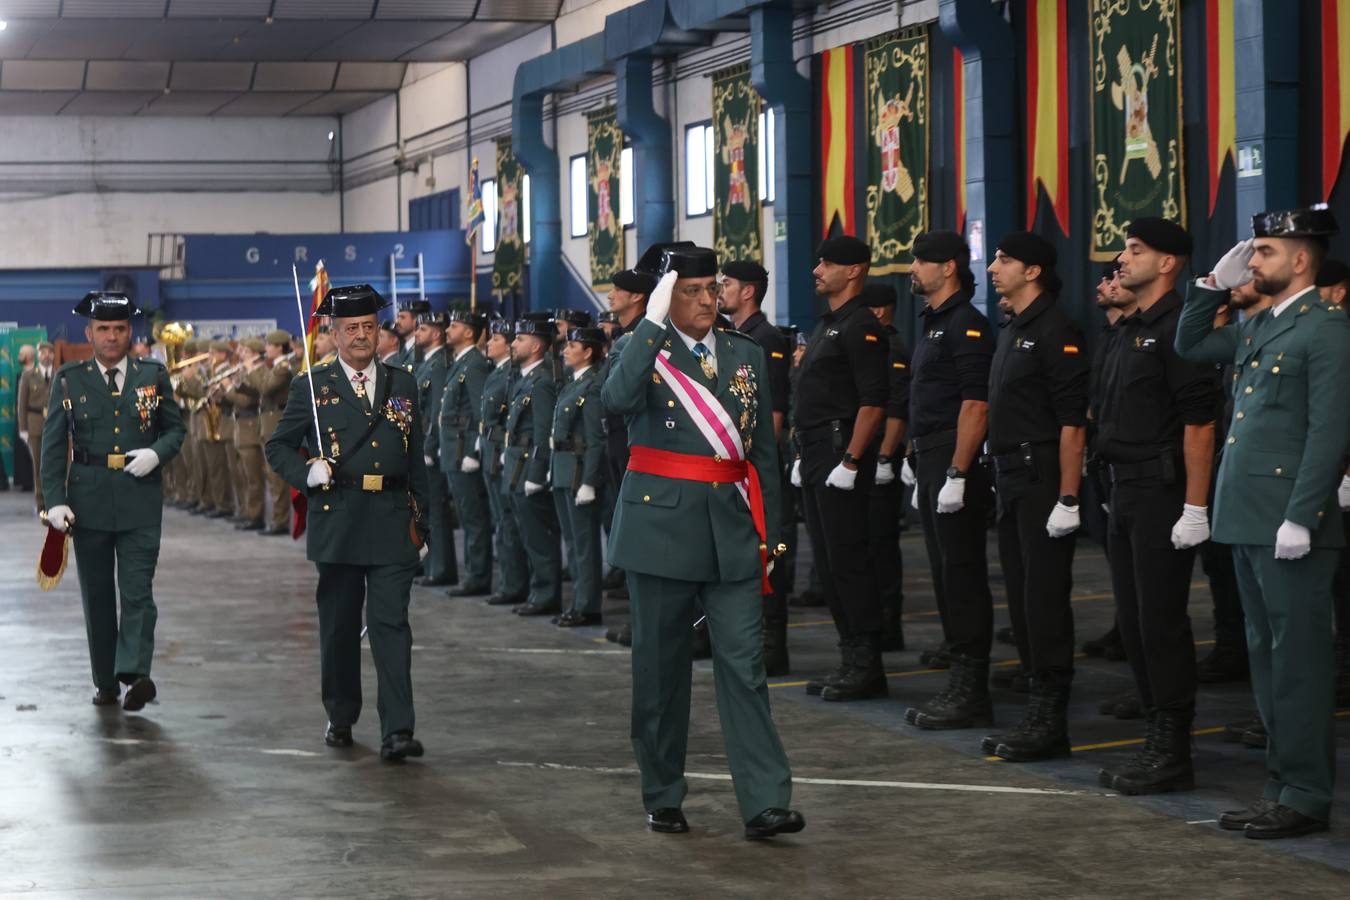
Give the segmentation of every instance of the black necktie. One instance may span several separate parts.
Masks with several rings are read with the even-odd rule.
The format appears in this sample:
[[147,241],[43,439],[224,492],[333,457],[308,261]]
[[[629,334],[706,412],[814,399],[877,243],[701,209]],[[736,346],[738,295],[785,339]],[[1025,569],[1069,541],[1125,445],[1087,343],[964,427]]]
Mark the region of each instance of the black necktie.
[[109,368],[106,372],[110,392],[114,395],[119,394],[116,375],[119,371],[115,368]]

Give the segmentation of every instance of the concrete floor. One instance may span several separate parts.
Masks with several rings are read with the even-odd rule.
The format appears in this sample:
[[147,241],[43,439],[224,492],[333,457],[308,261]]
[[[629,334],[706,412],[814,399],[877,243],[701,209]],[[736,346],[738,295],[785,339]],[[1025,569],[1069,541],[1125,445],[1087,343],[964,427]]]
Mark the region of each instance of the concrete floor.
[[[804,696],[799,681],[830,664],[834,634],[822,610],[794,611],[792,677],[772,680],[775,713],[797,777],[795,804],[809,820],[805,833],[769,843],[745,843],[724,763],[708,663],[697,665],[690,758],[689,835],[661,836],[646,832],[628,738],[629,660],[596,629],[565,630],[428,589],[414,588],[414,674],[424,759],[396,767],[378,761],[372,670],[367,666],[367,707],[352,752],[329,751],[321,741],[312,567],[289,539],[242,534],[225,525],[168,510],[157,585],[159,701],[138,715],[93,708],[74,565],[56,592],[39,594],[33,576],[41,534],[30,516],[31,495],[0,494],[0,884],[0,895],[130,897],[628,897],[639,893],[699,897],[1177,896],[1350,896],[1350,827],[1339,823],[1333,834],[1267,845],[1218,831],[1208,819],[1253,797],[1262,777],[1261,753],[1222,743],[1213,733],[1197,737],[1199,791],[1138,801],[1105,793],[1094,782],[1098,766],[1132,748],[1106,745],[1139,737],[1141,724],[1100,718],[1097,701],[1129,684],[1125,664],[1083,659],[1075,695],[1072,760],[1023,766],[986,761],[978,750],[979,732],[924,734],[902,724],[903,708],[939,690],[945,676],[920,669],[915,656],[939,635],[920,545],[906,535],[909,651],[890,655],[892,698],[860,704],[829,704]],[[1077,570],[1079,636],[1105,631],[1112,615],[1101,551],[1083,543]],[[1236,685],[1205,690],[1197,728],[1217,726],[1247,711],[1247,688]],[[1198,640],[1209,636],[1208,594],[1193,594]],[[1000,693],[999,722],[1015,721],[1022,697]],[[1341,724],[1341,763],[1350,762],[1350,719]]]

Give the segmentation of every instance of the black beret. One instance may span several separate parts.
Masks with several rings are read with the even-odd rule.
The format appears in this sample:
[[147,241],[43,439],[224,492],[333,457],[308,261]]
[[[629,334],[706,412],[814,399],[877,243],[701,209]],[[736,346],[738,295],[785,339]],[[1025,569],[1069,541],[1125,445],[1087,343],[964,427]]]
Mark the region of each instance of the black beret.
[[821,242],[815,255],[818,259],[841,265],[869,264],[871,257],[870,248],[865,242],[851,235],[842,235],[837,237],[827,239]]
[[1264,212],[1253,216],[1252,228],[1254,237],[1325,237],[1339,232],[1339,227],[1332,212],[1322,203],[1309,208],[1270,212]]
[[140,315],[140,311],[129,297],[121,293],[94,291],[86,294],[73,310],[74,314],[98,321],[125,321],[136,315]]
[[534,318],[522,318],[515,323],[515,335],[529,335],[541,338],[551,343],[555,335],[555,331],[551,321]]
[[670,247],[663,250],[660,274],[673,271],[681,278],[694,278],[716,276],[718,272],[717,254],[711,249],[690,244]]
[[743,282],[767,284],[768,279],[768,273],[763,266],[751,260],[734,260],[723,264],[721,270],[723,275]]
[[917,259],[934,263],[942,263],[954,260],[968,265],[970,256],[969,247],[961,235],[950,231],[928,231],[917,236],[913,242],[912,255]]
[[455,309],[448,312],[447,317],[447,324],[457,322],[468,325],[479,332],[487,326],[488,317],[484,314],[462,309]]
[[1057,261],[1057,253],[1053,244],[1044,238],[1031,232],[1014,231],[1001,238],[997,245],[998,250],[1028,266],[1035,265],[1045,268],[1053,267]]
[[615,287],[636,294],[649,295],[656,285],[657,279],[653,274],[635,269],[628,269],[616,272],[612,279]]
[[1126,237],[1135,237],[1150,247],[1163,253],[1189,257],[1193,250],[1193,240],[1184,228],[1169,220],[1158,217],[1143,217],[1132,221],[1126,229]]
[[513,338],[515,333],[515,325],[513,321],[505,318],[493,318],[489,324],[489,333],[496,335],[501,335],[509,339]]
[[[358,285],[334,287],[330,289],[313,314],[315,316],[330,316],[340,318],[354,317],[374,314],[391,304],[371,286],[362,284]],[[428,312],[430,308],[429,303],[423,312]]]
[[426,325],[443,329],[447,327],[449,322],[449,318],[445,312],[431,311],[417,314],[416,319],[418,325]]
[[582,327],[569,330],[566,341],[581,343],[599,347],[603,347],[608,341],[602,328]]
[[1113,260],[1105,264],[1101,273],[1100,280],[1112,280],[1120,269],[1120,264],[1118,260]]
[[864,305],[873,308],[879,308],[896,305],[897,301],[896,290],[891,286],[883,283],[871,282],[864,285],[860,294]]
[[799,332],[798,326],[790,324],[776,326],[781,334],[789,343],[793,343]]
[[1350,266],[1338,259],[1327,259],[1321,264],[1314,283],[1318,287],[1333,287],[1350,282]]
[[590,313],[582,310],[567,308],[560,308],[555,310],[552,317],[554,322],[563,322],[573,327],[583,328],[591,326],[593,319]]
[[648,247],[633,270],[642,273],[646,273],[656,278],[664,273],[663,264],[664,255],[667,250],[683,248],[692,248],[696,246],[693,241],[680,241],[656,243]]

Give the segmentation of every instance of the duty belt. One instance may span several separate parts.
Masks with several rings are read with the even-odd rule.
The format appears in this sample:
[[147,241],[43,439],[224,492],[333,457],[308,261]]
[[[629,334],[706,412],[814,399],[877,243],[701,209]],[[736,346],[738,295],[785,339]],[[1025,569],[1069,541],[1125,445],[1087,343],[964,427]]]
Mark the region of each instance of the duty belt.
[[393,490],[405,489],[409,483],[406,475],[398,475],[390,476],[374,474],[356,475],[340,474],[337,479],[337,485],[344,488],[355,489],[370,492],[379,492]]
[[1056,445],[1056,441],[1024,442],[1016,451],[1000,454],[992,454],[988,457],[992,460],[996,473],[1000,475],[1022,470],[1035,468],[1035,448]]
[[1177,478],[1177,464],[1174,454],[1166,453],[1157,458],[1140,462],[1122,463],[1108,463],[1107,468],[1112,484],[1140,481],[1156,481],[1166,484],[1173,484]]
[[83,465],[97,467],[104,467],[115,470],[122,470],[125,466],[127,457],[124,453],[102,454],[92,453],[78,448],[73,451],[72,458],[74,462]]
[[505,443],[506,433],[504,428],[500,426],[489,426],[482,432],[488,442],[497,443]]
[[912,444],[915,452],[922,453],[954,446],[957,440],[958,432],[955,428],[937,432],[920,437],[916,436],[912,438]]

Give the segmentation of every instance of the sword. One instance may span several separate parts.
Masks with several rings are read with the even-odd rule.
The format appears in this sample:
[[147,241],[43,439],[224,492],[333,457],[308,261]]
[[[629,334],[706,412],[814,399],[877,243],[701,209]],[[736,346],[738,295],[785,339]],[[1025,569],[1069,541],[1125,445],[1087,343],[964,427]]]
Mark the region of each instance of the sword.
[[[312,364],[307,357],[305,367],[311,403],[316,444],[318,458],[324,459],[321,429],[317,412],[317,404],[312,375]],[[293,263],[293,279],[298,313],[300,321],[302,334],[308,334],[308,318],[304,312],[298,280],[298,270]]]

